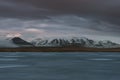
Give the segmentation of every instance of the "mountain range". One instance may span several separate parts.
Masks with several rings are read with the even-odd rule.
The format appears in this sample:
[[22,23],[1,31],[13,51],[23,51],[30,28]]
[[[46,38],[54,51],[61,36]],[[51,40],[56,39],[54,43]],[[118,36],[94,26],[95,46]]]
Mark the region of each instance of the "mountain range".
[[74,37],[72,38],[56,38],[50,39],[52,38],[46,38],[42,39],[40,38],[36,39],[31,42],[32,44],[38,47],[47,47],[45,46],[50,47],[80,47],[95,48],[116,48],[120,47],[120,44],[118,44],[108,40],[98,41],[86,38],[87,37],[83,37],[77,38],[79,37]]
[[81,37],[65,38],[39,38],[35,39],[30,42],[27,41],[19,37],[15,37],[13,38],[7,38],[3,40],[0,40],[0,45],[1,49],[3,47],[80,47],[85,48],[83,47],[88,48],[119,48],[120,46],[120,44],[112,42],[113,41],[106,40],[100,41],[89,39],[85,37]]

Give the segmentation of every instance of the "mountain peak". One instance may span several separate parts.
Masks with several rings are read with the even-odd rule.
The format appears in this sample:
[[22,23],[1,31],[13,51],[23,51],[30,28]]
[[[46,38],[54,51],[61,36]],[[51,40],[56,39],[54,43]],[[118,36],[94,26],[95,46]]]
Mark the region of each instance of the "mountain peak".
[[19,37],[15,37],[11,39],[13,43],[21,47],[27,47],[34,46],[32,44],[24,40]]

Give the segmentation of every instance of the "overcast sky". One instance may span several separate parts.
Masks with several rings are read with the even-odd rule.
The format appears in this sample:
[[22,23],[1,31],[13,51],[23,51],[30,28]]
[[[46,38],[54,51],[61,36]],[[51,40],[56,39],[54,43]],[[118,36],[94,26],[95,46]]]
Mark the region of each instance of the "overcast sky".
[[63,36],[68,37],[79,37],[83,36],[88,37],[92,39],[107,39],[119,42],[120,44],[120,9],[119,11],[120,5],[120,0],[0,0],[0,36],[5,36],[9,34],[18,34],[18,33],[23,37],[29,39],[31,39],[41,37],[59,37]]

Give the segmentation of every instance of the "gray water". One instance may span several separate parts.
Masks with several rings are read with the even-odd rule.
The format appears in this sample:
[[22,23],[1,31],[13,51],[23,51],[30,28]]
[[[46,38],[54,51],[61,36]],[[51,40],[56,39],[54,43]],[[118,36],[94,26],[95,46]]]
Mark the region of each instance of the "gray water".
[[11,52],[7,53],[0,53],[0,80],[120,80],[120,53],[105,53],[101,52],[95,53],[91,52],[85,53],[87,52],[65,53],[30,53],[24,53],[18,52],[14,53]]

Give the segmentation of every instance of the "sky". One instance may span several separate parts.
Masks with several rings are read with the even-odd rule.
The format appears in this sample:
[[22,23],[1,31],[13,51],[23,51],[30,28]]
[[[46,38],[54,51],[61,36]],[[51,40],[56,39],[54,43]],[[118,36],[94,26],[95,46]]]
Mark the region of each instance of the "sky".
[[31,39],[43,37],[87,37],[92,39],[103,40],[111,40],[115,42],[119,42],[120,44],[120,14],[120,9],[119,11],[120,5],[120,0],[0,0],[0,37],[6,36],[7,37],[16,36],[20,36],[29,40]]

